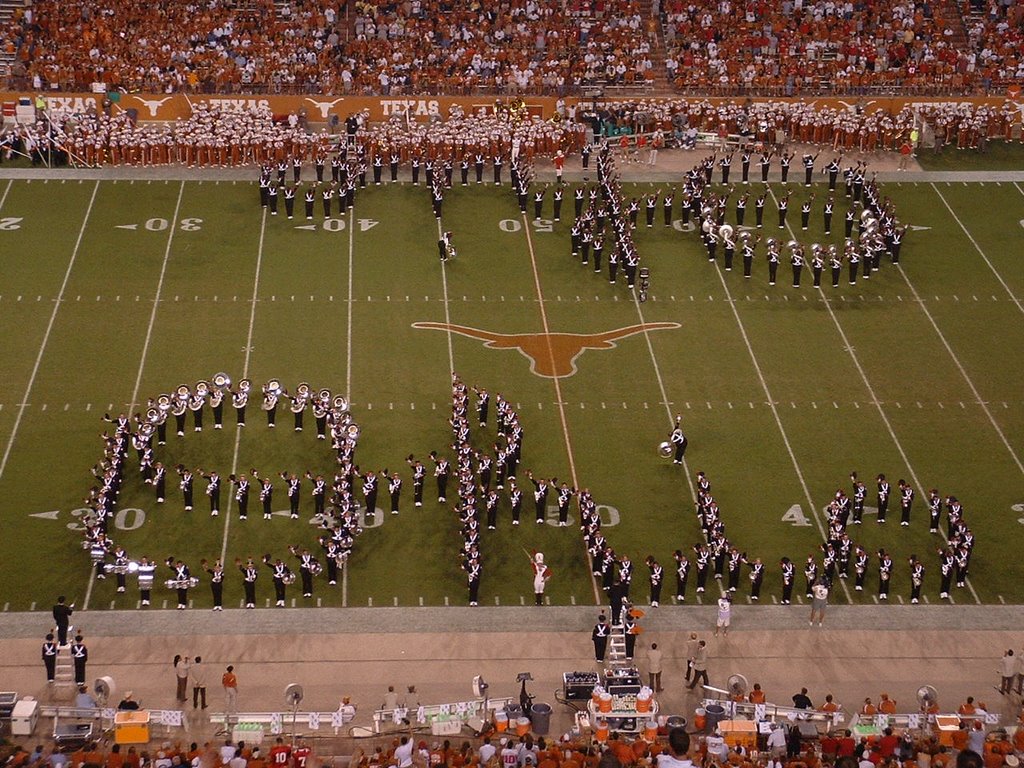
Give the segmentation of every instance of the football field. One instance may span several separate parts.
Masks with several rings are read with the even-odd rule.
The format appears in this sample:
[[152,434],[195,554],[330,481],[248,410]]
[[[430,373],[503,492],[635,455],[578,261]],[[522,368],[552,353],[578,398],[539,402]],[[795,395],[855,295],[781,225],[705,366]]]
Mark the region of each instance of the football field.
[[[0,180],[0,560],[0,609],[46,609],[59,592],[92,609],[137,607],[136,584],[118,596],[112,579],[96,581],[82,545],[80,514],[102,452],[103,414],[142,410],[149,399],[226,371],[234,381],[279,379],[290,392],[301,382],[347,396],[361,432],[355,461],[362,470],[399,470],[405,482],[400,515],[390,515],[384,488],[337,586],[318,578],[313,599],[326,606],[466,605],[458,516],[428,486],[423,508],[414,509],[407,456],[451,455],[451,372],[514,403],[525,431],[520,480],[530,497],[525,471],[590,489],[601,510],[607,539],[637,565],[632,594],[646,603],[646,557],[653,554],[666,568],[665,605],[674,603],[674,549],[688,552],[702,537],[693,509],[693,476],[700,469],[710,478],[731,542],[768,565],[762,603],[780,597],[779,558],[821,557],[826,505],[855,469],[874,495],[874,476],[884,472],[895,489],[886,526],[876,525],[870,511],[850,535],[873,555],[864,593],[841,581],[833,601],[874,603],[878,550],[884,546],[896,560],[889,602],[909,601],[909,556],[915,553],[926,564],[925,601],[939,603],[939,534],[928,534],[927,491],[959,497],[976,540],[968,586],[953,593],[954,602],[1018,603],[1024,598],[1020,549],[1024,518],[1024,186],[1012,183],[912,182],[883,184],[908,231],[899,268],[887,263],[868,281],[815,289],[806,270],[798,290],[785,263],[770,288],[761,244],[752,279],[708,262],[697,236],[681,227],[639,225],[634,237],[652,282],[647,302],[570,257],[572,193],[567,191],[560,223],[521,215],[508,185],[456,187],[445,196],[443,229],[452,231],[459,255],[442,266],[437,257],[438,228],[426,189],[398,183],[358,191],[355,210],[325,221],[318,200],[313,221],[262,210],[255,182],[78,179]],[[265,522],[254,499],[243,523],[233,501],[212,518],[198,482],[196,509],[185,513],[173,471],[163,505],[131,469],[109,533],[134,558],[183,558],[197,574],[200,558],[227,562],[226,605],[238,606],[242,590],[235,558],[288,555],[289,545],[318,547],[307,482],[300,521],[282,513]],[[496,531],[483,531],[481,603],[513,606],[533,600],[526,550],[542,549],[554,574],[547,593],[552,604],[593,604],[598,597],[578,526],[534,525],[532,498],[524,504],[524,524],[513,528],[504,498]],[[270,430],[254,398],[243,430],[228,405],[223,430],[188,431],[157,450],[160,461],[220,472],[331,472],[333,452],[310,428],[295,433],[286,408]],[[765,212],[765,237],[841,243],[845,202],[840,189],[831,239],[821,233],[820,184],[809,231],[799,231],[800,186],[794,190],[787,231],[776,229],[775,184]],[[691,443],[682,468],[657,455],[679,413]],[[917,491],[911,527],[900,528],[897,482],[904,477]],[[474,448],[488,451],[497,438],[493,420],[473,433]],[[174,599],[160,567],[154,608]],[[273,597],[269,569],[261,569],[259,606]],[[196,608],[212,605],[205,581],[191,593]],[[283,482],[277,480],[274,509],[287,511]],[[645,182],[625,189],[628,197],[660,188]],[[746,568],[736,600],[747,602]]]

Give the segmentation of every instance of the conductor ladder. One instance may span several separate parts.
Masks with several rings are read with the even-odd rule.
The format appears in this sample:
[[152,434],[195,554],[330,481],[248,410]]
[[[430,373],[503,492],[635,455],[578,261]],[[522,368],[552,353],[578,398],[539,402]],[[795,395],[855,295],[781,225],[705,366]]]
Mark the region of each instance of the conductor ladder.
[[74,689],[75,684],[74,679],[74,668],[70,646],[69,644],[64,646],[58,646],[58,651],[55,666],[55,672],[54,687],[61,690]]
[[[608,651],[607,657],[609,666],[614,669],[620,668],[631,665],[626,656],[626,644],[624,627],[620,619],[620,623],[611,625],[609,632]],[[609,607],[609,615],[612,615],[610,609]]]

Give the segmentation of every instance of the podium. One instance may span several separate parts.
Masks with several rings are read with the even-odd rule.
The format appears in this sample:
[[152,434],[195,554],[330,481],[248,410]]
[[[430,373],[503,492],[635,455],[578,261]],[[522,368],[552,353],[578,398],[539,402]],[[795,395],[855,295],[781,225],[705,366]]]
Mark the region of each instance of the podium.
[[150,713],[145,710],[136,710],[134,711],[119,711],[115,713],[114,724],[114,735],[115,743],[124,745],[144,744],[150,742]]

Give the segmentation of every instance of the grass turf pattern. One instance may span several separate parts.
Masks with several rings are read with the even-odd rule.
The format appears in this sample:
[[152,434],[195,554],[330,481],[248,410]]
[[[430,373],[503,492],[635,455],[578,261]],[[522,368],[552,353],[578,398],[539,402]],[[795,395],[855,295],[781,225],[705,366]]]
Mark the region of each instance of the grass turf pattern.
[[[520,485],[527,469],[588,487],[603,510],[608,541],[636,563],[633,596],[646,598],[644,558],[651,553],[666,567],[665,597],[674,591],[671,553],[700,539],[685,472],[655,455],[675,413],[681,412],[690,442],[688,467],[708,473],[732,542],[768,563],[762,603],[780,594],[777,560],[819,554],[821,510],[855,468],[873,492],[873,476],[905,477],[917,490],[912,527],[900,529],[895,498],[885,527],[870,518],[850,535],[872,553],[884,545],[897,560],[889,601],[910,597],[906,558],[915,552],[927,565],[924,595],[938,602],[938,536],[928,534],[925,499],[931,486],[960,497],[977,540],[970,581],[982,602],[1020,601],[1018,549],[1024,426],[1024,328],[1020,321],[1024,274],[1017,262],[1024,195],[1014,184],[887,184],[902,220],[918,227],[905,239],[901,272],[887,264],[869,281],[835,289],[791,288],[786,263],[770,289],[761,245],[751,281],[707,262],[697,236],[662,226],[660,204],[654,229],[639,226],[635,239],[653,280],[647,303],[570,257],[571,194],[567,191],[561,223],[536,225],[520,215],[509,187],[455,188],[444,199],[444,228],[453,231],[459,255],[442,270],[436,256],[437,228],[425,189],[403,185],[359,191],[355,212],[324,226],[319,204],[313,221],[262,216],[255,184],[51,180],[0,184],[0,244],[4,277],[0,300],[0,445],[4,449],[0,499],[5,531],[0,556],[9,569],[0,598],[10,611],[48,605],[59,591],[95,608],[136,606],[135,583],[117,597],[112,579],[92,584],[75,517],[100,454],[101,415],[222,371],[259,382],[278,377],[290,390],[301,381],[349,395],[362,433],[356,459],[362,470],[398,469],[405,479],[401,514],[378,514],[358,539],[342,585],[317,581],[315,595],[326,605],[465,605],[457,516],[436,500],[429,477],[423,509],[414,509],[406,455],[449,451],[449,337],[442,331],[413,328],[416,321],[449,322],[500,333],[596,333],[646,322],[678,323],[681,327],[632,336],[576,357],[576,374],[555,380],[533,375],[527,357],[453,333],[451,363],[466,382],[501,393],[517,405],[526,432]],[[198,482],[196,509],[186,514],[173,475],[163,506],[133,473],[120,494],[123,512],[110,531],[132,556],[181,557],[197,571],[200,557],[286,556],[288,545],[316,543],[307,483],[302,520],[263,520],[254,497],[248,521],[210,516]],[[523,549],[541,548],[555,574],[547,593],[554,604],[595,602],[579,530],[534,524],[530,498],[515,529],[503,504],[497,532],[483,531],[483,604],[529,602],[531,577]],[[329,471],[333,458],[310,428],[295,434],[285,410],[272,431],[252,404],[240,439],[228,406],[223,431],[206,430],[170,440],[160,460],[228,471]],[[819,185],[808,233],[798,229],[802,186],[795,189],[788,218],[799,240],[822,242]],[[763,233],[784,240],[769,196]],[[239,604],[240,575],[229,569],[225,603]],[[878,581],[874,556],[865,591],[848,598],[869,603]],[[474,446],[484,449],[495,440],[493,420],[486,430],[474,429]],[[839,190],[832,239],[840,240],[845,202]],[[257,590],[261,603],[274,594],[265,568]],[[161,569],[154,596],[174,600]],[[211,604],[206,585],[191,592],[197,608]],[[276,483],[275,510],[288,509],[281,481]],[[644,184],[626,188],[627,197],[654,189]],[[953,598],[971,603],[974,594],[963,588]]]

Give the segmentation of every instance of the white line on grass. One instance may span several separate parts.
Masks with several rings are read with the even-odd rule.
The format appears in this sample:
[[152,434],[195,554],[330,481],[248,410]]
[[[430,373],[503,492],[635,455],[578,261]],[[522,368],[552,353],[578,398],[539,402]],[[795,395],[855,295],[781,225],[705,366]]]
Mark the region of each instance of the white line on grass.
[[[446,262],[441,260],[441,271],[443,295],[442,299],[443,303],[445,317],[447,342],[449,365],[449,373],[454,374],[455,370],[454,363],[452,333],[450,326],[451,322],[450,315],[448,289],[446,271]],[[439,241],[444,235],[440,218],[436,219],[437,225],[438,237]]]
[[[862,367],[851,343],[830,304],[826,301],[824,305],[838,332],[845,348],[851,359],[874,405],[903,461],[915,485],[922,493],[926,487],[919,479],[900,440],[896,434],[875,391]],[[918,294],[900,266],[896,265],[916,299]],[[968,579],[968,586],[977,603],[982,602]],[[792,238],[796,238],[792,229],[787,220],[787,228]],[[921,304],[922,308],[931,321],[931,316],[927,309]],[[821,296],[825,296],[823,288],[819,286],[818,291]],[[933,325],[945,343],[944,339],[932,319]],[[980,398],[975,390],[976,396],[980,403]]]
[[[130,415],[135,411],[138,394],[151,340],[157,312],[160,305],[161,295],[179,214],[185,184],[183,180],[180,185],[172,220],[169,230],[156,291],[144,341],[137,374],[129,404],[128,414]],[[87,610],[95,581],[95,569],[90,574],[86,595],[83,604],[83,610]]]
[[133,389],[128,414],[132,414],[135,410],[139,390],[157,313],[159,306],[168,263],[172,246],[185,185],[183,180],[180,186],[166,245],[155,296],[148,324],[136,379]]
[[[347,322],[346,357],[346,394],[351,404],[352,400],[352,391],[353,317],[353,289],[354,279],[353,275],[354,253],[354,206],[349,212],[348,230],[349,234],[348,249],[348,281]],[[345,558],[342,564],[342,607],[348,607],[348,558]]]
[[[553,373],[552,380],[554,384],[556,397],[573,487],[580,487],[577,474],[571,440],[569,433],[560,383],[560,377],[553,372],[556,370],[553,350],[550,337],[550,329],[546,313],[535,253],[532,242],[531,231],[531,226],[526,213],[522,213],[523,226],[526,236],[531,265],[544,333],[546,334],[548,351]],[[596,606],[603,602],[596,580],[593,575],[592,558],[584,545],[584,551]]]
[[13,179],[9,180],[2,197],[0,197],[0,209],[2,209],[4,204],[5,203],[13,183]]
[[[675,421],[670,406],[664,382],[648,331],[645,327],[644,336],[661,395],[661,402],[665,407],[667,417],[670,429],[674,427]],[[682,462],[682,468],[688,484],[692,501],[696,503],[696,491],[687,462],[684,455]],[[641,305],[635,291],[633,291],[633,297],[640,323],[645,326],[646,322]]]
[[957,215],[933,182],[931,186],[952,216],[968,238],[981,257],[1003,287],[1011,299],[1021,312],[1024,313],[1024,307],[1021,302],[1015,295],[991,262],[980,246]]
[[[976,402],[982,409],[1020,471],[1024,475],[1024,466],[991,413],[985,400],[982,397],[946,338],[938,326],[932,315],[922,302],[918,304],[927,318],[973,394]],[[895,266],[916,298],[918,293],[900,264]]]
[[[94,186],[78,235],[55,302],[35,361],[24,394],[21,399],[9,439],[5,448],[3,456],[0,460],[0,479],[4,474],[11,450],[17,434],[24,411],[28,404],[30,394],[51,334],[59,308],[63,302],[63,296],[73,268],[95,200],[99,186],[99,180]],[[89,592],[91,591],[95,570],[90,568]],[[84,611],[88,606],[88,591],[83,606]]]
[[63,296],[81,244],[99,186],[97,181],[91,196],[58,294],[58,300],[54,302],[53,309],[24,393],[20,401],[12,430],[0,462],[0,479],[4,474],[11,450],[16,437],[24,410],[27,406],[32,389],[59,309],[62,303]]
[[[765,394],[767,402],[781,436],[816,525],[823,540],[827,540],[826,530],[819,516],[818,508],[812,498],[805,478],[780,417],[773,397],[736,306],[721,268],[716,259],[715,268],[726,295],[728,305],[733,314],[754,367],[758,379]],[[840,581],[848,601],[852,603],[852,597],[845,582]]]
[[[257,254],[257,258],[247,336],[242,374],[241,378],[248,378],[256,307],[256,299],[259,289],[267,210],[263,207]],[[234,496],[229,483],[229,488],[224,513],[224,529],[220,559],[222,564],[226,556],[229,535],[231,516],[231,503]],[[235,474],[237,470],[240,447],[242,428],[236,427],[236,437],[233,454],[231,474]]]

